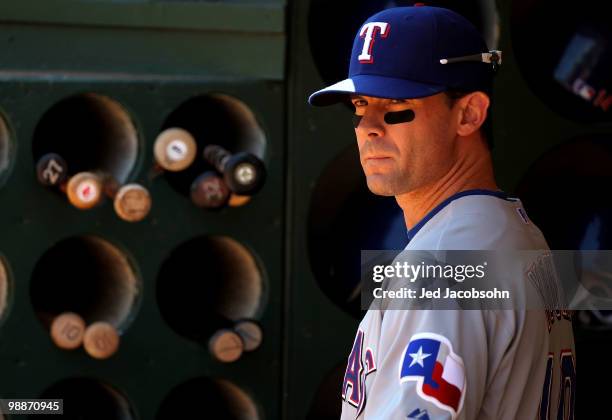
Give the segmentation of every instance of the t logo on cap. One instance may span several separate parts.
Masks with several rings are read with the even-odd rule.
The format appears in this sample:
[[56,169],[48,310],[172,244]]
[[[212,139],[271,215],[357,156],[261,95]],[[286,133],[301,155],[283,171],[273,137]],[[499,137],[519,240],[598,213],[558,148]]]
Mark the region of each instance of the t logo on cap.
[[380,31],[381,38],[385,38],[388,36],[390,29],[390,25],[385,22],[371,22],[364,24],[360,31],[360,37],[365,38],[363,48],[361,53],[358,57],[359,63],[373,63],[372,50],[373,45],[375,40],[375,35]]

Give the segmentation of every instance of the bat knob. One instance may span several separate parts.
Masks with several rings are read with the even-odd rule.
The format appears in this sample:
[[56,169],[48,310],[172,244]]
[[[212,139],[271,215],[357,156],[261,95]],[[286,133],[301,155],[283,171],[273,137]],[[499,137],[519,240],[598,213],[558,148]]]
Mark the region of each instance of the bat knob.
[[154,154],[157,164],[165,170],[173,172],[182,171],[192,164],[196,156],[197,145],[195,140],[189,132],[180,128],[169,128],[160,133],[156,139],[154,145]]
[[91,209],[101,202],[103,194],[103,181],[101,177],[91,172],[81,172],[72,177],[68,182],[67,191],[68,198],[71,204],[80,209]]
[[216,360],[226,363],[234,362],[240,358],[244,350],[244,344],[239,334],[236,332],[229,329],[220,329],[209,339],[209,351]]
[[54,318],[51,324],[50,333],[52,340],[58,348],[69,350],[76,349],[82,344],[85,330],[85,322],[80,315],[70,312],[65,312]]
[[95,322],[88,327],[85,331],[83,339],[83,344],[86,352],[92,357],[98,359],[105,359],[115,354],[119,346],[119,336],[117,330],[110,324],[106,322]]
[[230,196],[230,191],[222,178],[212,171],[206,171],[195,179],[191,186],[190,193],[191,200],[196,206],[204,208],[219,208],[226,205]]
[[114,199],[114,208],[117,215],[123,220],[130,222],[137,222],[143,220],[149,213],[152,206],[152,201],[148,190],[140,184],[132,183],[122,186],[117,192]]
[[260,347],[263,340],[263,332],[261,326],[256,322],[252,320],[243,320],[236,322],[233,329],[237,332],[243,341],[244,345],[244,351],[248,352],[253,351]]
[[224,166],[224,178],[229,188],[235,193],[241,195],[252,195],[259,191],[263,185],[266,177],[266,171],[265,166],[261,160],[251,153],[245,152],[240,152],[230,157],[226,162]]
[[55,153],[47,153],[39,159],[36,165],[36,171],[38,182],[43,185],[48,186],[58,186],[67,179],[67,163],[61,156]]

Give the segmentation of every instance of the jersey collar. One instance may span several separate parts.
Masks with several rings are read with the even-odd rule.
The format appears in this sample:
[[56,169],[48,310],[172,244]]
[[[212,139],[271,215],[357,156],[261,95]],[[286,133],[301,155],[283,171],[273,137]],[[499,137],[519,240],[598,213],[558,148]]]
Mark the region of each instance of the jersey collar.
[[475,195],[487,195],[492,196],[509,201],[515,201],[516,199],[509,196],[506,192],[497,190],[477,189],[471,189],[459,192],[452,195],[440,203],[420,220],[413,228],[407,230],[408,241],[410,242],[423,226],[432,218],[444,208],[453,201],[464,196]]

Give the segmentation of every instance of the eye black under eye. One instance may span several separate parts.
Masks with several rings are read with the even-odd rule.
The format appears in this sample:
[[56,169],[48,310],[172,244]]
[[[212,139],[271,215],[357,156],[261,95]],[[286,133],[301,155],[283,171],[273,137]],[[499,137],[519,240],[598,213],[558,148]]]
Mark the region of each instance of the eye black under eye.
[[392,111],[388,112],[384,115],[384,119],[387,124],[397,124],[409,122],[415,119],[415,114],[413,110],[409,109],[407,109],[400,111]]
[[[414,111],[410,109],[405,109],[407,110],[387,112],[384,116],[385,123],[390,124],[397,124],[409,122],[415,119],[415,115]],[[357,128],[361,121],[363,116],[352,114],[352,120],[354,128]]]

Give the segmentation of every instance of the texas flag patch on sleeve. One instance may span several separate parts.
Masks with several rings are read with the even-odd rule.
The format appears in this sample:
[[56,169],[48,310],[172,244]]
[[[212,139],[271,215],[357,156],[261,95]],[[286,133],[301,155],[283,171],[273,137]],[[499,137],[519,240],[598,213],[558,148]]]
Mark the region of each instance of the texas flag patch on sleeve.
[[462,358],[454,352],[451,343],[446,337],[433,333],[419,333],[412,336],[406,348],[400,361],[400,383],[411,381],[415,381],[417,394],[425,400],[434,404],[438,407],[450,412],[454,419],[461,410],[466,390],[466,381],[464,364]]

